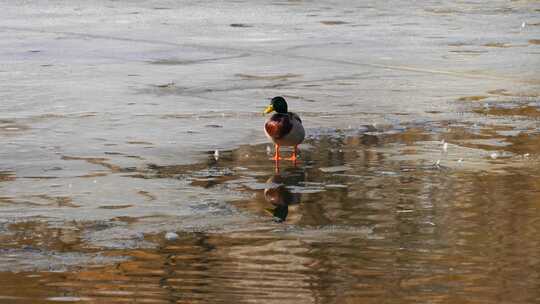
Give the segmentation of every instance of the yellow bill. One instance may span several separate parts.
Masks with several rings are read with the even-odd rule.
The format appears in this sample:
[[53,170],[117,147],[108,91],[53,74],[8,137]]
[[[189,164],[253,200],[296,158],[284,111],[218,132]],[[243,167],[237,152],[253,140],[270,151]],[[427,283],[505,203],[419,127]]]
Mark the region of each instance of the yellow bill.
[[274,110],[273,106],[271,105],[270,105],[264,110],[263,114],[267,114],[273,112]]

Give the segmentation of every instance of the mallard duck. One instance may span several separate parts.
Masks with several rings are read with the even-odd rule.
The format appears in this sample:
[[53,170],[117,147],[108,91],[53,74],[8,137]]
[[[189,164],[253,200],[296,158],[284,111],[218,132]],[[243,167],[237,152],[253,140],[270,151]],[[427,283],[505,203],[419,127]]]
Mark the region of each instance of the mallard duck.
[[293,146],[293,152],[291,157],[286,160],[297,161],[297,146],[305,139],[305,132],[300,117],[296,114],[288,111],[288,107],[287,103],[283,97],[277,96],[272,99],[269,106],[264,111],[264,115],[276,111],[265,123],[265,132],[267,136],[275,145],[275,155],[273,159],[277,161],[281,160],[280,155],[280,146]]

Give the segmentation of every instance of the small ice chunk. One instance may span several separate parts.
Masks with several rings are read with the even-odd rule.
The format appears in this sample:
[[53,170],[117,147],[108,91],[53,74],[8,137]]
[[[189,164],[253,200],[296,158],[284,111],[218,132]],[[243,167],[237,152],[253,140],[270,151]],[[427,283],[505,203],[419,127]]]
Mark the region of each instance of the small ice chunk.
[[391,171],[377,171],[378,174],[383,175],[390,176],[394,176],[398,175],[398,173]]
[[61,296],[57,297],[49,297],[45,299],[49,301],[60,302],[74,302],[87,301],[91,301],[92,299],[87,297],[83,297],[67,296]]
[[241,184],[251,190],[258,190],[271,189],[279,187],[282,184],[273,183],[269,183],[251,182],[248,182]]
[[318,193],[326,191],[324,188],[325,187],[310,187],[292,186],[288,186],[287,188],[291,193],[308,194]]
[[458,159],[457,163],[458,162],[459,163],[463,162],[463,160],[462,158]]
[[415,211],[411,209],[401,209],[403,210],[398,210],[395,212],[400,213],[410,213]]
[[504,131],[505,130],[501,131],[497,131],[496,133],[503,136],[516,136],[520,135],[522,131],[520,130],[510,130]]
[[494,152],[490,154],[491,159],[497,159],[498,157],[498,153],[496,152]]
[[522,21],[521,28],[524,29],[527,25],[528,24],[524,21],[523,23]]
[[348,188],[348,186],[347,185],[339,184],[328,184],[324,186],[327,188]]
[[331,167],[322,167],[318,169],[322,171],[323,172],[328,173],[341,172],[351,170],[351,167],[347,166],[333,166]]
[[179,238],[177,237],[179,237],[177,233],[173,232],[167,232],[165,235],[165,239],[169,241],[173,241],[177,239]]

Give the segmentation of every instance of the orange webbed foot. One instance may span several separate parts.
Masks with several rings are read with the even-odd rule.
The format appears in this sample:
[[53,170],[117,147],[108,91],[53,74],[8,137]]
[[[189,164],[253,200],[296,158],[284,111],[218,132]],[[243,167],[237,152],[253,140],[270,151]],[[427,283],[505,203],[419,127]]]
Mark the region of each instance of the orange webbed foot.
[[295,162],[298,160],[297,153],[297,146],[294,146],[294,147],[291,157],[290,157],[285,160],[289,160]]
[[277,162],[282,159],[280,156],[280,146],[276,144],[275,147],[275,154],[273,158],[270,160],[273,160]]

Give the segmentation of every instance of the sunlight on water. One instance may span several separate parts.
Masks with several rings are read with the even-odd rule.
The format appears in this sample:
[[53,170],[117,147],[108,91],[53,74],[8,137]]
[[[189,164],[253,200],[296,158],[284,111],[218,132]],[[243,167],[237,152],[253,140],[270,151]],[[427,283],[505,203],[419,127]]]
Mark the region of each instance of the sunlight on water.
[[[120,249],[107,252],[106,256],[127,259],[107,266],[85,266],[77,272],[40,272],[37,278],[23,273],[3,275],[3,285],[11,287],[13,297],[34,284],[43,284],[66,295],[61,297],[47,297],[47,301],[85,302],[105,297],[110,304],[142,297],[153,303],[176,302],[247,303],[261,301],[266,303],[291,302],[305,303],[342,301],[347,302],[465,302],[510,300],[515,303],[535,302],[537,293],[539,255],[539,217],[540,173],[537,159],[502,161],[489,159],[488,152],[472,154],[462,147],[474,134],[465,132],[448,140],[447,152],[435,138],[441,136],[419,128],[406,128],[396,132],[352,132],[309,139],[297,165],[283,161],[278,168],[267,156],[266,145],[244,146],[232,151],[221,151],[219,160],[211,150],[205,163],[181,166],[150,166],[145,172],[146,178],[159,179],[178,178],[205,189],[244,193],[230,202],[236,211],[251,217],[250,222],[221,231],[178,232],[173,238],[164,233],[144,235],[145,241],[157,244],[155,248],[132,250]],[[87,253],[93,250],[82,243],[79,229],[70,238],[68,232],[44,227],[39,233],[47,233],[40,242],[52,248],[80,248]],[[214,211],[226,215],[219,205],[210,206]],[[9,240],[20,244],[26,241],[10,236]],[[36,234],[37,224],[26,228]],[[514,144],[502,147],[516,152]],[[467,158],[459,166],[456,157]],[[434,158],[441,158],[440,166],[434,164]],[[481,169],[474,162],[487,162]]]

